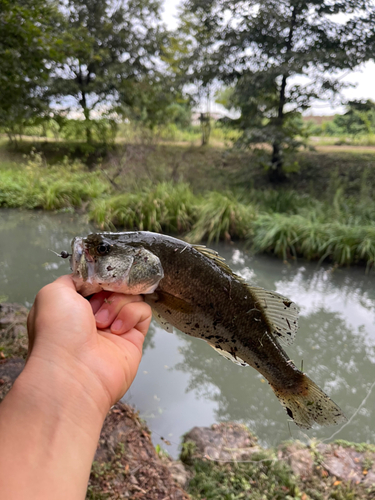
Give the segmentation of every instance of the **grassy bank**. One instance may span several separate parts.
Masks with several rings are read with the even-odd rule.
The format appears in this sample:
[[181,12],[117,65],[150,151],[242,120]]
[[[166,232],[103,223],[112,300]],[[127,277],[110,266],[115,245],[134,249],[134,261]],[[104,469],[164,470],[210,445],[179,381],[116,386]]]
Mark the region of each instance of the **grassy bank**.
[[[372,499],[375,497],[374,487],[358,481],[351,480],[348,476],[345,480],[339,479],[325,470],[323,455],[318,451],[296,442],[292,444],[283,443],[278,450],[263,450],[252,455],[251,459],[243,462],[217,462],[205,459],[193,459],[189,466],[192,476],[187,490],[193,500],[214,500],[218,499],[237,500],[245,499],[252,500],[358,500]],[[300,467],[305,476],[304,478],[294,473],[288,462],[287,454],[302,453],[311,457],[311,471],[302,470],[306,464],[299,456],[295,461],[301,460]],[[372,466],[374,453],[368,452],[369,458],[363,460],[364,477]],[[332,444],[332,453],[339,449],[340,443]],[[346,447],[354,450],[358,445],[347,442]]]
[[245,240],[255,251],[272,253],[285,260],[300,256],[313,260],[328,260],[339,265],[359,263],[371,268],[375,262],[375,204],[372,187],[375,183],[375,154],[319,155],[313,153],[301,156],[301,171],[292,177],[288,184],[275,189],[268,185],[264,172],[254,156],[237,152],[232,153],[212,148],[189,148],[149,145],[148,147],[132,144],[92,169],[78,160],[68,159],[47,163],[43,154],[35,153],[15,163],[11,153],[0,162],[0,207],[53,209],[84,209],[102,229],[136,229],[163,232],[181,235],[191,242],[236,239]]

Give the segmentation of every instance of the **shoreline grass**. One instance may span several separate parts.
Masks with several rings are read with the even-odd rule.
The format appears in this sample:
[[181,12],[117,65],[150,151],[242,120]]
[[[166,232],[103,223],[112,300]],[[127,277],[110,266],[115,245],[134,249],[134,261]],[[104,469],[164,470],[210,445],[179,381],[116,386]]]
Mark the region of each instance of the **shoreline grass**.
[[329,261],[338,265],[364,264],[368,270],[375,266],[375,203],[372,192],[372,171],[366,166],[354,180],[355,188],[348,189],[338,177],[333,175],[327,184],[325,196],[317,197],[292,187],[278,189],[249,187],[231,188],[229,182],[226,190],[221,190],[207,183],[207,190],[196,189],[179,177],[174,182],[163,180],[163,176],[153,179],[140,176],[134,183],[129,176],[121,179],[120,189],[116,189],[108,178],[108,173],[101,169],[91,170],[78,161],[65,160],[53,166],[48,165],[40,154],[35,153],[27,158],[24,165],[17,164],[7,161],[0,164],[0,207],[54,210],[84,210],[101,229],[144,230],[169,233],[181,236],[193,243],[223,240],[243,240],[257,252],[271,253],[284,260],[300,257],[310,260]]

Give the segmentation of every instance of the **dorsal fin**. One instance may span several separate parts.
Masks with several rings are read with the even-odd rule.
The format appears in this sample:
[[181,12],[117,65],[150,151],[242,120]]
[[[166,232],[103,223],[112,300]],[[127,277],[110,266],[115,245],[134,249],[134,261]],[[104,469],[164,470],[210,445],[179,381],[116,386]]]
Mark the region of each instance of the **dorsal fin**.
[[294,340],[298,327],[298,309],[295,303],[276,292],[271,292],[259,287],[255,287],[249,286],[254,297],[256,297],[263,309],[267,319],[270,323],[272,332],[278,340],[281,340],[288,344],[292,344]]
[[295,303],[291,301],[287,298],[275,292],[268,291],[259,287],[252,286],[245,280],[241,277],[235,274],[225,262],[224,258],[220,256],[217,252],[202,245],[191,245],[198,251],[215,262],[220,268],[248,288],[253,297],[257,300],[262,307],[271,328],[271,332],[278,341],[282,341],[289,345],[293,343],[298,327],[298,309]]
[[192,247],[208,258],[215,262],[221,269],[228,273],[232,276],[245,283],[246,283],[241,277],[237,276],[229,266],[225,263],[225,259],[219,255],[217,251],[204,247],[206,246],[200,245],[192,245]]

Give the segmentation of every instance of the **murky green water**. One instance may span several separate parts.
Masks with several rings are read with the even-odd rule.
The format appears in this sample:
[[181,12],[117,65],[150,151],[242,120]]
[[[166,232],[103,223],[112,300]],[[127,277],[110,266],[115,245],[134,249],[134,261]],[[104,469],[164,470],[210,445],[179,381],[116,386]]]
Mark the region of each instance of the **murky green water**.
[[[152,430],[154,443],[159,443],[175,456],[181,435],[196,425],[208,425],[219,421],[234,420],[246,423],[259,437],[263,444],[273,445],[292,436],[301,439],[315,437],[322,440],[333,437],[360,442],[375,442],[375,388],[370,391],[375,379],[375,299],[374,274],[366,276],[363,268],[341,269],[317,268],[315,264],[300,261],[292,265],[264,256],[250,256],[239,246],[220,245],[216,248],[234,270],[253,284],[284,294],[296,302],[300,308],[300,326],[295,343],[287,351],[298,367],[303,359],[304,370],[340,405],[348,417],[355,417],[343,428],[319,428],[303,433],[293,424],[288,427],[288,418],[267,384],[255,370],[237,366],[221,357],[202,341],[191,338],[181,333],[169,334],[153,324],[149,333],[141,365],[136,380],[124,399],[138,408]],[[69,271],[67,262],[55,256],[48,249],[59,251],[69,248],[73,235],[88,233],[93,228],[78,216],[67,214],[51,214],[0,210],[0,295],[6,295],[9,301],[31,304],[38,289],[58,276]],[[172,444],[163,444],[162,437]]]

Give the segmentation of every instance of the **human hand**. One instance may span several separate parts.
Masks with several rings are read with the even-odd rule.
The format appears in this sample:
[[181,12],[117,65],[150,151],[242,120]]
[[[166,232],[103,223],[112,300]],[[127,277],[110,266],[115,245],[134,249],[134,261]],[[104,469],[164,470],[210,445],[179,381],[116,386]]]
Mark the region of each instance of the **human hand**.
[[142,297],[103,292],[93,296],[90,302],[77,293],[71,276],[63,276],[44,288],[38,293],[28,318],[28,330],[30,343],[29,356],[25,367],[0,406],[0,472],[1,496],[10,500],[25,498],[32,500],[46,500],[51,498],[51,491],[55,500],[80,500],[85,497],[90,470],[104,419],[109,409],[126,392],[134,378],[141,358],[143,340],[149,326],[151,315],[150,307],[142,301]]
[[121,398],[130,386],[136,374],[141,358],[143,341],[149,327],[152,312],[150,308],[139,295],[126,295],[109,292],[101,292],[93,296],[89,302],[77,293],[71,276],[63,276],[46,286],[38,294],[28,317],[29,353],[27,367],[38,367],[38,374],[42,372],[47,378],[49,369],[53,368],[56,377],[60,377],[69,388],[71,382],[83,384],[85,391],[105,415],[111,406]]

